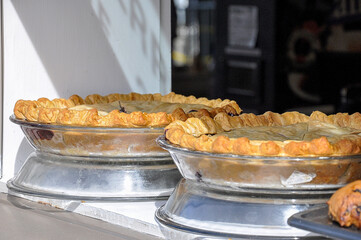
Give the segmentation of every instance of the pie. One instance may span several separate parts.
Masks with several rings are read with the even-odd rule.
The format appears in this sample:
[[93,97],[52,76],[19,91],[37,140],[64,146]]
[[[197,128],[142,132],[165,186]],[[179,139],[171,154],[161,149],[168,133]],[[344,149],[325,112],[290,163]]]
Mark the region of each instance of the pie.
[[261,115],[243,114],[233,117],[220,113],[214,117],[188,118],[185,122],[179,121],[174,121],[165,128],[165,137],[172,149],[176,149],[179,154],[176,162],[184,177],[190,180],[205,183],[210,186],[218,186],[236,189],[240,188],[309,189],[334,189],[361,178],[361,159],[360,155],[361,139],[360,133],[361,125],[361,114],[357,113],[350,115],[342,113],[329,115],[319,112],[313,112],[310,116],[297,112],[287,112],[282,114],[267,112]]
[[213,117],[218,113],[222,112],[232,116],[240,114],[241,110],[235,101],[217,99],[213,100],[209,100],[205,98],[196,98],[193,96],[183,96],[172,92],[166,95],[156,94],[141,94],[137,93],[123,94],[112,94],[105,96],[101,96],[97,94],[89,95],[84,99],[77,95],[73,95],[68,99],[58,99],[50,100],[46,98],[41,98],[35,101],[29,100],[18,100],[15,105],[14,110],[15,118],[40,123],[66,125],[98,127],[163,127],[176,120],[185,120],[190,117],[196,117],[206,116]]
[[18,121],[29,141],[40,151],[74,156],[108,156],[112,157],[157,156],[169,155],[170,154],[156,144],[156,138],[162,134],[164,126],[175,120],[185,120],[190,117],[214,116],[221,112],[231,115],[237,115],[242,111],[234,101],[217,99],[212,101],[204,98],[187,97],[179,94],[171,93],[163,96],[159,94],[145,94],[132,93],[128,94],[111,94],[106,96],[90,95],[83,99],[76,94],[67,99],[58,99],[50,100],[46,98],[41,98],[36,101],[20,100],[15,104],[14,113],[16,119],[29,121],[33,126],[29,127]]
[[189,118],[185,121],[174,121],[165,128],[165,133],[166,137],[170,142],[192,150],[202,151],[216,153],[243,155],[278,156],[328,156],[351,155],[360,154],[361,150],[361,113],[355,113],[351,115],[345,113],[340,113],[332,115],[327,115],[318,111],[314,111],[310,116],[297,112],[288,112],[281,114],[271,112],[267,112],[261,115],[247,114],[242,114],[238,116],[230,116],[221,112],[212,118],[205,116],[198,118]]
[[353,225],[361,230],[361,180],[357,180],[337,190],[332,196],[327,203],[329,207],[329,215],[330,219],[334,221],[339,223],[343,227],[349,227]]

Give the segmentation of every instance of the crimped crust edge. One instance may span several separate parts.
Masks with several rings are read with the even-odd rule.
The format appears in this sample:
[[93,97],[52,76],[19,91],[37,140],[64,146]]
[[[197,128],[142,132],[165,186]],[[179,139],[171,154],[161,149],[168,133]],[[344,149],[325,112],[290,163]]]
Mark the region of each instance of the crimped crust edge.
[[280,126],[304,122],[311,120],[315,120],[333,124],[342,127],[349,127],[361,129],[361,114],[357,113],[351,115],[342,113],[343,114],[327,115],[321,112],[316,111],[309,116],[296,112],[288,112],[281,114],[271,112],[267,112],[263,115],[243,114],[237,117],[230,117],[222,113],[215,116],[214,119],[208,117],[198,118],[189,118],[185,122],[175,121],[165,128],[165,135],[168,140],[173,143],[189,149],[217,153],[244,155],[279,156],[319,156],[342,155],[349,155],[360,154],[361,150],[361,137],[358,136],[352,139],[342,139],[332,145],[325,136],[309,141],[260,141],[250,140],[246,137],[236,138],[229,138],[224,136],[213,137],[209,135],[244,126]]
[[[154,94],[141,94],[137,93],[121,94],[111,94],[104,96],[97,94],[93,94],[88,96],[84,99],[77,95],[73,95],[68,99],[61,98],[50,100],[46,98],[40,98],[37,100],[18,100],[14,107],[14,114],[17,119],[21,119],[31,121],[49,124],[74,125],[100,127],[163,127],[176,120],[185,120],[189,117],[198,117],[204,115],[215,115],[220,112],[226,112],[236,115],[240,113],[241,109],[235,101],[218,99],[210,100],[206,98],[197,98],[193,96],[185,96],[172,92],[166,95],[162,95],[158,93]],[[86,104],[110,103],[119,100],[132,100],[155,101],[160,101],[174,103],[203,104],[214,109],[210,112],[205,110],[192,113],[185,113],[182,109],[178,109],[170,114],[164,112],[154,113],[147,113],[139,112],[125,113],[115,110],[104,116],[99,116],[97,109],[83,110],[69,110],[69,108],[79,105]]]

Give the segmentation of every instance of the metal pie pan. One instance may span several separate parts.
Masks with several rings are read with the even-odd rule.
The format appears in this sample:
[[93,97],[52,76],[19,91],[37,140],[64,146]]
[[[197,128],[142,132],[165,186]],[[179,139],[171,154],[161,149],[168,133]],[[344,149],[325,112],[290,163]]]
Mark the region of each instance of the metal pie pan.
[[158,199],[167,198],[171,193],[181,177],[180,173],[169,156],[157,157],[123,158],[112,158],[111,160],[97,157],[85,157],[67,156],[38,152],[33,152],[28,158],[16,176],[7,182],[10,193],[14,193],[62,199],[97,200]]
[[282,198],[274,196],[270,193],[267,195],[254,197],[256,196],[247,193],[233,194],[233,195],[228,192],[214,191],[205,188],[196,182],[188,180],[182,179],[177,186],[165,205],[157,209],[155,214],[155,218],[162,227],[168,227],[189,233],[232,238],[251,239],[322,239],[321,237],[306,231],[289,226],[287,223],[288,218],[294,214],[308,209],[312,207],[324,206],[329,195],[324,195],[322,199],[317,195],[309,195],[309,199],[296,199],[290,194]]

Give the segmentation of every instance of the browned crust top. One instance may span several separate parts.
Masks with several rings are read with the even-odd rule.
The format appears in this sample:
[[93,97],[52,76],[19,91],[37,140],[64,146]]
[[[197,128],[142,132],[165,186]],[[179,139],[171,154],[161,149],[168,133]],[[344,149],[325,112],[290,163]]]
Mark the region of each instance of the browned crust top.
[[270,112],[267,112],[261,115],[247,114],[242,114],[234,118],[222,113],[217,114],[214,118],[204,117],[198,119],[190,118],[184,122],[180,121],[175,121],[166,127],[165,132],[166,138],[173,143],[189,149],[217,153],[221,153],[241,155],[283,156],[319,156],[342,155],[352,155],[361,153],[361,136],[357,133],[351,137],[343,138],[331,144],[326,137],[317,138],[310,141],[296,141],[290,140],[286,141],[252,140],[246,137],[232,138],[220,135],[212,136],[215,134],[224,132],[243,127],[270,126],[284,126],[299,123],[314,121],[318,121],[336,126],[361,130],[361,114],[357,113],[350,115],[346,113],[340,113],[332,115],[327,115],[321,112],[316,111],[309,116],[298,112],[287,112],[282,114]]
[[[67,99],[62,98],[50,100],[46,98],[41,98],[37,100],[18,100],[15,105],[14,110],[14,114],[17,119],[49,124],[74,125],[80,126],[103,127],[163,127],[176,120],[185,120],[190,117],[213,116],[220,112],[237,115],[242,111],[235,101],[218,99],[210,100],[206,98],[197,98],[193,96],[185,96],[171,92],[165,96],[158,93],[154,94],[141,94],[137,93],[123,94],[111,94],[104,96],[97,94],[93,94],[88,96],[84,99],[77,95],[74,95]],[[178,108],[171,114],[163,112],[153,113],[136,112],[126,113],[115,110],[104,116],[99,116],[97,109],[77,110],[71,110],[68,108],[84,104],[92,105],[90,104],[109,103],[120,100],[157,101],[176,103],[202,104],[213,109],[209,111],[205,109],[190,113],[185,113],[182,109]]]

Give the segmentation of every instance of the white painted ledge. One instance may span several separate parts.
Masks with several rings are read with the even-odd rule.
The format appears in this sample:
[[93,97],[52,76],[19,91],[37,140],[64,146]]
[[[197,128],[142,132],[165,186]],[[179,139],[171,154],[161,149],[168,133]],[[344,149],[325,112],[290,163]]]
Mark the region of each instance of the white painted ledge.
[[[157,200],[133,202],[129,201],[119,202],[90,202],[67,200],[43,198],[25,195],[17,195],[17,196],[36,202],[40,202],[55,207],[97,219],[127,228],[142,233],[148,234],[153,237],[156,237],[160,239],[194,239],[200,236],[160,226],[156,221],[154,217],[155,211],[167,201],[163,200]],[[0,192],[9,193],[5,183],[0,182]]]

